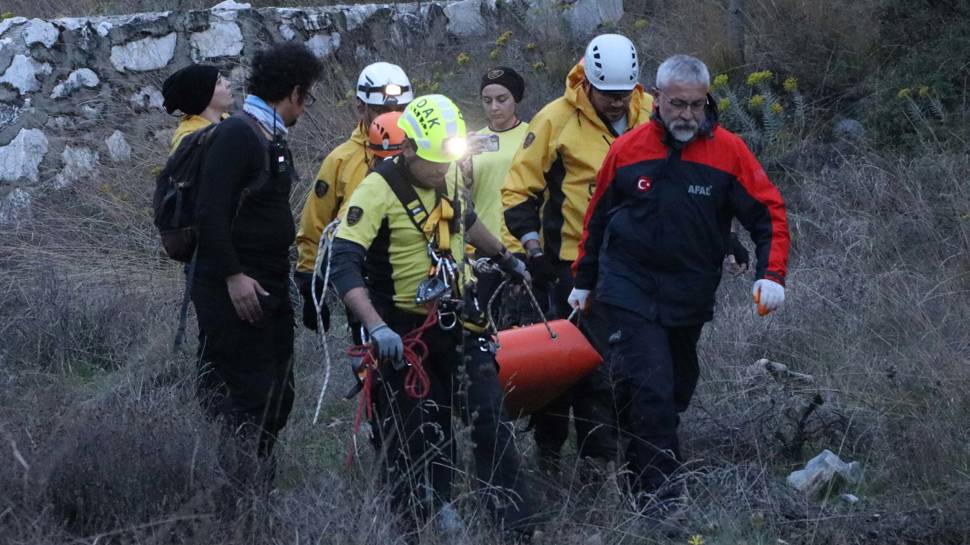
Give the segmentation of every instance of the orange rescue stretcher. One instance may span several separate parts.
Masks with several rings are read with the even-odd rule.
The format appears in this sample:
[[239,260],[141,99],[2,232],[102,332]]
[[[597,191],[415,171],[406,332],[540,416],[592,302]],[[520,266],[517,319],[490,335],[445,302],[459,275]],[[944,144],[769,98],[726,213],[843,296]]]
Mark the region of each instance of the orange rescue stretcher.
[[544,323],[509,329],[498,332],[499,348],[496,355],[499,366],[499,377],[506,393],[505,406],[509,416],[513,418],[534,413],[563,393],[602,363],[603,359],[576,326],[568,320],[560,319],[548,323],[552,336]]

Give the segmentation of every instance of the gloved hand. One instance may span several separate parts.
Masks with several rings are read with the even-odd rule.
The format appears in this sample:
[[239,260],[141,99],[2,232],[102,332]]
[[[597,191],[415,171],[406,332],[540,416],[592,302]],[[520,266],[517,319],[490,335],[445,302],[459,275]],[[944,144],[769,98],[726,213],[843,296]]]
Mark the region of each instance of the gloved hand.
[[516,257],[507,250],[504,250],[500,255],[492,259],[495,264],[507,275],[508,275],[513,282],[518,283],[532,282],[532,276],[523,261]]
[[573,288],[568,296],[567,301],[568,305],[572,308],[581,311],[587,310],[588,300],[591,290],[575,288]]
[[532,277],[534,285],[541,288],[555,281],[558,275],[554,264],[550,258],[538,247],[534,247],[527,250],[526,259],[526,265]]
[[755,282],[752,289],[752,293],[754,301],[758,306],[759,314],[763,316],[779,308],[783,305],[785,297],[785,290],[783,286],[773,281],[766,279],[760,279]]
[[369,335],[372,343],[376,345],[378,356],[381,361],[389,361],[396,367],[402,361],[404,350],[402,338],[385,323],[381,322],[373,328],[369,328]]
[[[294,273],[294,280],[303,299],[302,319],[304,326],[313,331],[317,331],[317,325],[316,310],[311,293],[313,277],[313,273],[298,271]],[[320,316],[325,331],[329,331],[330,325],[330,311],[327,305],[323,304],[320,309]],[[316,287],[318,300],[322,300],[324,296],[322,280],[318,277]]]

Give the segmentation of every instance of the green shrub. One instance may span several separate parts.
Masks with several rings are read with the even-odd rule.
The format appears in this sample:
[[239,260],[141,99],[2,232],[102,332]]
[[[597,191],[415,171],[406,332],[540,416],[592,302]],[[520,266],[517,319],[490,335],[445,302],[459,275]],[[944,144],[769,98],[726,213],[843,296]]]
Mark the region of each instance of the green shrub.
[[965,147],[970,133],[967,126],[968,107],[966,101],[970,65],[966,61],[970,56],[970,37],[966,31],[970,26],[970,4],[956,0],[944,1],[914,0],[883,0],[879,15],[880,40],[878,50],[879,68],[866,79],[874,93],[865,118],[877,145],[913,151],[930,145],[937,149]]

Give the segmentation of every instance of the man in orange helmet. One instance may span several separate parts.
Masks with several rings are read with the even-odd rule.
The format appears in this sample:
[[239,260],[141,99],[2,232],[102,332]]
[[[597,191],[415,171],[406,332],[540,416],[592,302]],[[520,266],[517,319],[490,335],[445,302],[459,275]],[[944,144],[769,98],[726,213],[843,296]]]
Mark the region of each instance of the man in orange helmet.
[[401,116],[401,112],[394,111],[379,115],[370,123],[368,134],[368,150],[373,157],[370,162],[370,170],[374,170],[380,162],[401,153],[403,144],[406,136],[403,130],[398,127],[398,122]]

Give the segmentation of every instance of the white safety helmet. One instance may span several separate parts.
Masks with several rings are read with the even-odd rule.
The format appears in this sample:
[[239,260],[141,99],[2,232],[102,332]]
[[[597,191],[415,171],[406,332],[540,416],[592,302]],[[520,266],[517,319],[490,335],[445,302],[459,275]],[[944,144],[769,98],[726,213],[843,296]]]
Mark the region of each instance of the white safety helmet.
[[635,88],[639,79],[639,67],[637,51],[634,45],[627,37],[617,34],[604,34],[593,38],[587,47],[583,62],[587,80],[597,89],[601,91],[629,91]]
[[358,79],[356,93],[357,97],[366,104],[377,105],[405,105],[413,101],[413,91],[408,77],[400,66],[385,62],[378,62],[366,66],[361,72]]

